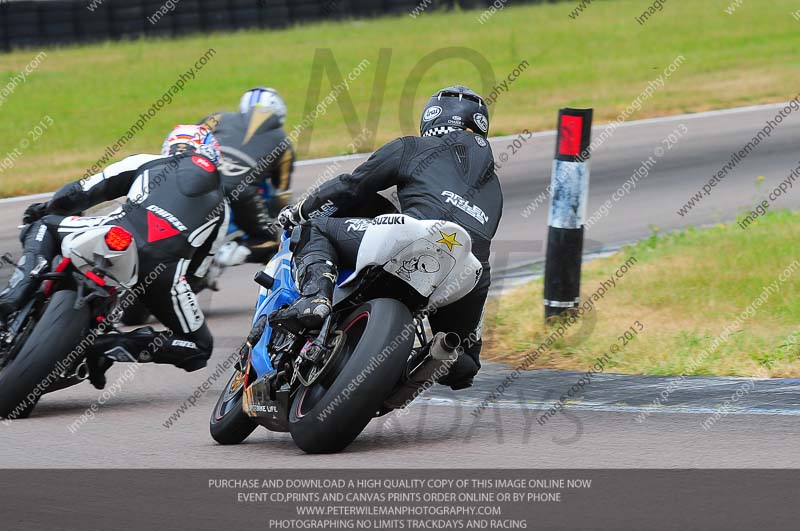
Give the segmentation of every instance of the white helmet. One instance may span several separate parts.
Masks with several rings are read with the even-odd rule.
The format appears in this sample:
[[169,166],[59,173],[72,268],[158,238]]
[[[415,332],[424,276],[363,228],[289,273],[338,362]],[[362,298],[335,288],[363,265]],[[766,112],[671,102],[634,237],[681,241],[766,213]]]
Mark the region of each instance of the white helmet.
[[258,87],[245,92],[241,99],[239,109],[242,114],[247,114],[256,109],[261,112],[272,112],[278,119],[281,126],[284,124],[287,112],[286,104],[278,92],[274,89],[266,87]]
[[166,156],[174,154],[178,152],[188,151],[200,153],[212,161],[217,168],[219,166],[221,158],[221,148],[219,143],[215,136],[207,127],[198,125],[176,125],[166,138],[162,145],[162,155]]

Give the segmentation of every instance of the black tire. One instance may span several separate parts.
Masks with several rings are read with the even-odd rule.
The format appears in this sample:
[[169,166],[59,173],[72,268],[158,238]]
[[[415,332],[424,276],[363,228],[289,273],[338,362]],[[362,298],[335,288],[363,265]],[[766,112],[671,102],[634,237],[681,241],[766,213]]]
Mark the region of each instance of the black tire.
[[219,398],[212,412],[210,423],[210,432],[213,439],[218,443],[224,445],[231,445],[240,444],[254,431],[258,424],[242,410],[242,405],[244,385],[238,385],[238,389],[231,390],[235,379],[243,377],[239,371],[234,371]]
[[[256,421],[243,412],[243,395],[245,391],[245,378],[243,373],[235,369],[225,386],[212,412],[210,423],[210,432],[213,439],[218,443],[224,445],[240,444],[251,434],[258,425]],[[254,345],[259,342],[267,326],[267,316],[261,316],[250,331],[245,344]]]
[[140,300],[136,300],[133,304],[126,308],[119,321],[124,325],[129,326],[137,326],[144,325],[148,320],[150,316],[150,312],[144,304]]
[[[17,411],[16,415],[14,417],[15,420],[26,419],[31,415],[34,409],[39,402],[40,396],[35,396],[32,401],[27,401],[27,399],[23,409]],[[1,418],[5,417],[0,417]]]
[[[81,341],[90,322],[90,309],[85,306],[77,310],[74,307],[78,295],[73,291],[59,291],[53,295],[38,323],[17,356],[0,373],[0,417],[12,420],[27,416],[37,401],[56,380],[54,371],[59,363],[67,359],[75,348]],[[33,400],[28,399],[33,394]]]
[[[292,400],[289,417],[290,432],[297,446],[307,453],[315,454],[340,452],[359,435],[381,407],[383,402],[402,376],[413,345],[415,334],[412,317],[406,306],[393,299],[375,299],[362,305],[341,321],[338,328],[346,333],[343,349],[330,373],[308,388],[301,388]],[[353,385],[349,393],[344,390]],[[388,349],[394,343],[396,348]]]

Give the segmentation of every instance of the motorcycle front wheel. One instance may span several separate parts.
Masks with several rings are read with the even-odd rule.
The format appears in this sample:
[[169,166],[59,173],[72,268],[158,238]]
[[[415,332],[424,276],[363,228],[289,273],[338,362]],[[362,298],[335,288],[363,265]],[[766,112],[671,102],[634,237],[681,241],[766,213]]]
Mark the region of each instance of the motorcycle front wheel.
[[213,439],[218,443],[224,445],[240,444],[256,429],[257,423],[243,411],[244,376],[241,372],[234,370],[215,406],[210,421],[210,432]]
[[[210,422],[210,432],[213,439],[218,443],[224,445],[240,444],[254,431],[258,424],[243,411],[243,399],[246,379],[245,374],[237,369],[234,370],[212,411]],[[267,326],[267,316],[262,316],[252,328],[243,348],[257,344],[261,338]]]

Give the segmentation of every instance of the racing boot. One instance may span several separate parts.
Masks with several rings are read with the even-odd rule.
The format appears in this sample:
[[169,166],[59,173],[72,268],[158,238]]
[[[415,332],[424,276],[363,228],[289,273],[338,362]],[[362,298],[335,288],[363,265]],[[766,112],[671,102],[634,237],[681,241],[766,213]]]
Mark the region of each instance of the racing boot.
[[298,268],[298,275],[301,297],[290,306],[277,310],[270,315],[269,319],[270,325],[282,327],[296,333],[304,330],[319,330],[332,309],[332,299],[337,277],[336,266],[329,260],[312,262],[307,265],[303,264]]
[[225,267],[230,267],[244,264],[247,260],[251,252],[247,247],[234,241],[230,241],[222,245],[217,252],[214,258],[214,262],[220,266]]
[[102,355],[96,355],[94,354],[87,357],[87,363],[89,370],[89,381],[96,389],[100,390],[104,389],[106,382],[106,378],[105,374],[112,365],[113,365],[114,361]]
[[16,265],[16,269],[9,281],[8,285],[0,294],[0,320],[4,321],[12,314],[21,308],[24,302],[32,296],[38,284],[35,277],[45,272],[49,267],[49,261],[44,257],[31,252],[26,252]]
[[115,331],[97,337],[91,347],[87,356],[87,362],[89,369],[89,381],[96,389],[103,389],[106,384],[105,374],[115,361],[124,362],[138,362],[151,360],[140,360],[141,345],[145,345],[155,337],[156,333],[152,327],[147,326],[127,333]]
[[[102,389],[106,383],[105,372],[116,362],[151,363],[173,365],[187,372],[192,372],[206,367],[209,356],[199,350],[194,342],[173,338],[173,334],[168,330],[157,332],[150,325],[128,332],[114,332],[99,336],[92,346],[87,358],[89,369],[89,380],[98,389]],[[206,350],[211,351],[211,346]],[[213,339],[209,338],[213,345]]]

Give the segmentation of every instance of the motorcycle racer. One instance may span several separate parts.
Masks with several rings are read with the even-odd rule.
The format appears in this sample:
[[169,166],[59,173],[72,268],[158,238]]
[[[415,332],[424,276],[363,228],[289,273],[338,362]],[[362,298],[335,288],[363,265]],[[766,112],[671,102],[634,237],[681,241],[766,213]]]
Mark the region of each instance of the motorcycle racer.
[[[154,352],[147,352],[147,347],[158,334],[149,326],[127,333],[115,333],[99,336],[89,354],[90,380],[98,389],[105,385],[104,373],[114,361],[169,363],[190,372],[205,367],[213,348],[213,338],[188,279],[204,276],[221,238],[227,230],[228,208],[221,186],[218,166],[220,158],[219,143],[206,127],[180,124],[166,138],[160,155],[141,154],[130,156],[105,168],[101,173],[64,186],[48,202],[31,205],[24,214],[21,238],[25,251],[6,289],[0,293],[0,321],[15,313],[37,285],[33,278],[48,271],[52,260],[59,253],[61,240],[70,233],[95,226],[119,225],[133,235],[138,251],[140,281],[152,272],[159,272],[153,283],[143,287],[141,301],[172,333],[165,346]],[[81,212],[95,205],[126,196],[126,203],[106,216],[80,217]]]
[[[227,267],[245,262],[266,263],[277,249],[277,235],[272,223],[282,208],[291,202],[291,178],[294,162],[294,151],[291,142],[283,129],[287,112],[286,105],[278,92],[272,88],[256,87],[244,93],[240,101],[239,112],[216,113],[208,116],[200,122],[211,130],[220,142],[223,156],[220,170],[224,191],[230,203],[234,222],[249,237],[239,245],[227,245],[216,260]],[[268,205],[259,188],[271,185],[272,195]]]
[[[459,224],[469,233],[473,243],[472,251],[484,267],[475,289],[458,302],[458,308],[445,306],[429,315],[433,331],[454,332],[460,336],[465,353],[440,382],[455,389],[469,388],[480,367],[481,333],[484,308],[491,281],[489,262],[490,247],[502,214],[503,196],[494,166],[494,158],[488,141],[489,119],[487,106],[480,96],[465,86],[452,86],[439,91],[431,97],[422,114],[420,125],[421,137],[401,137],[383,146],[350,174],[343,174],[321,185],[315,193],[300,203],[285,208],[277,219],[287,230],[296,227],[292,236],[297,242],[293,252],[301,298],[270,316],[270,323],[290,329],[318,329],[331,311],[331,300],[337,277],[337,267],[352,267],[370,219],[341,217],[383,190],[395,186],[402,213],[420,220],[445,220]],[[461,245],[454,236],[440,231],[438,243],[450,247]]]

